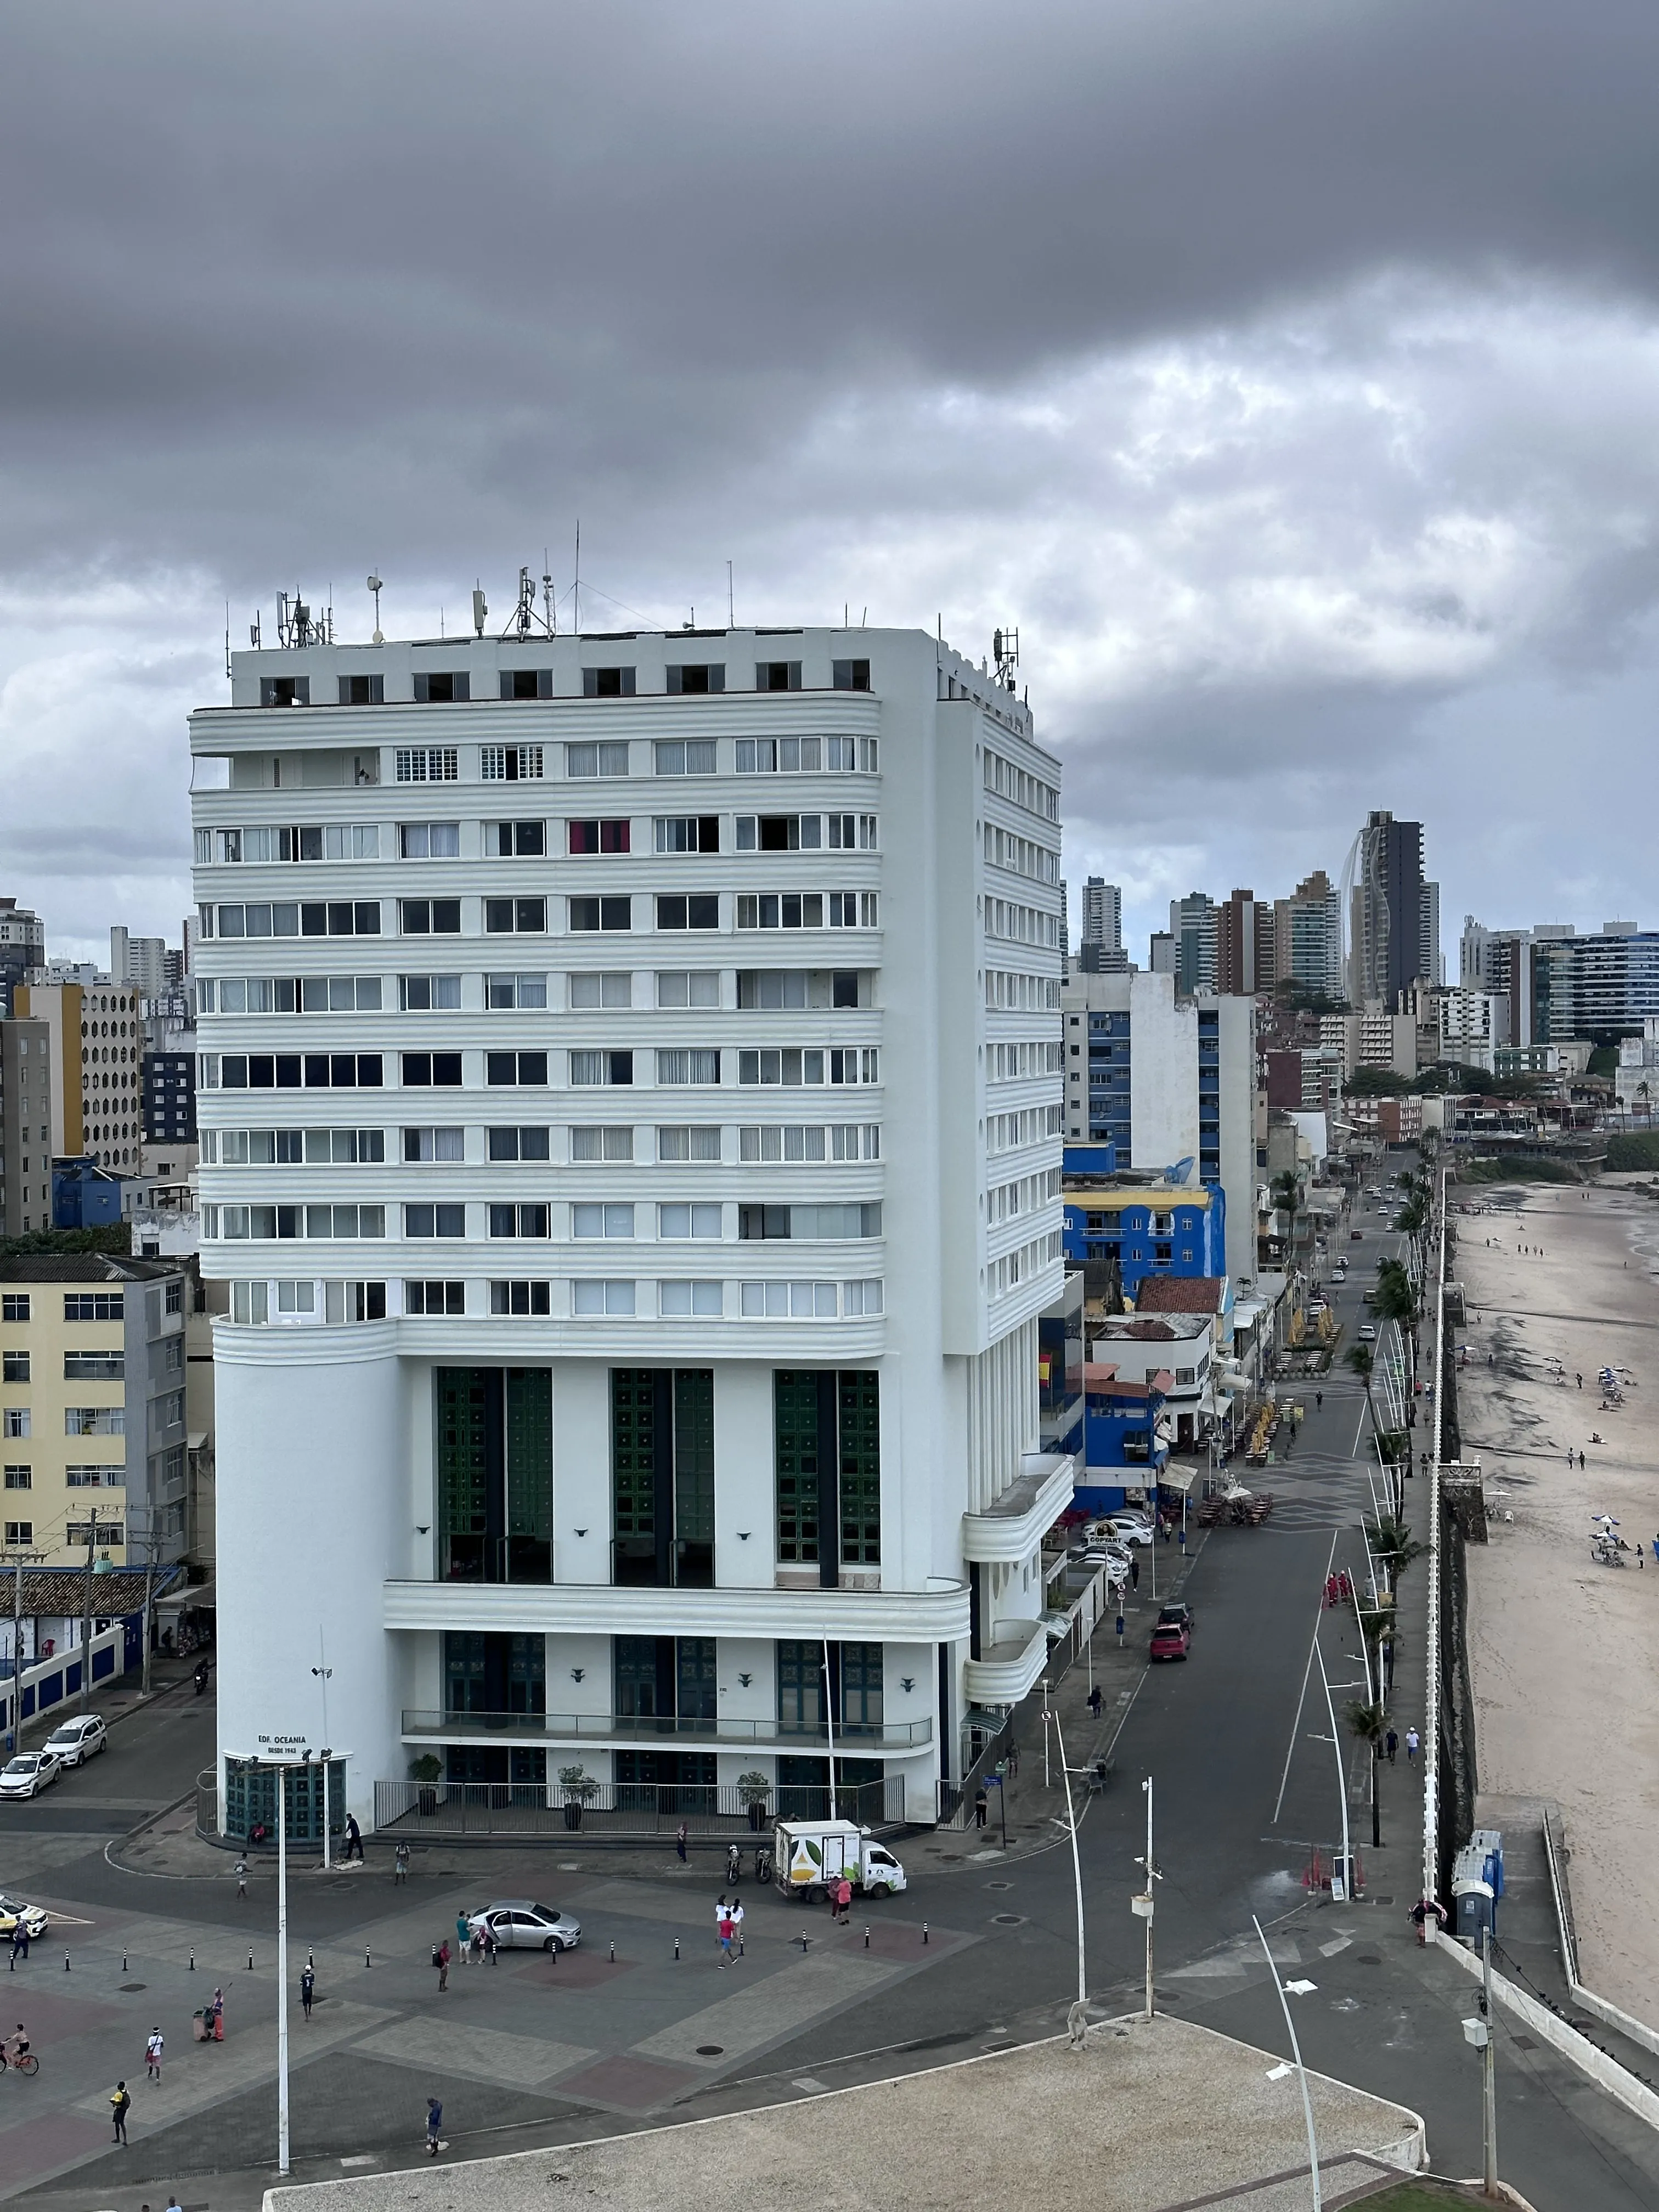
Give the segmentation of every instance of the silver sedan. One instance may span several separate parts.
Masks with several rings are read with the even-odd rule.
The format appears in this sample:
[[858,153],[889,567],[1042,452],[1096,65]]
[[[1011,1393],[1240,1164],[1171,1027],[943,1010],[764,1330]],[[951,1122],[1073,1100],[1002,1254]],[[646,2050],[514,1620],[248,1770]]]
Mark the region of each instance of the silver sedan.
[[498,1947],[536,1948],[555,1953],[574,1948],[580,1941],[581,1925],[574,1917],[532,1900],[501,1900],[468,1917],[468,1926],[476,1935],[488,1926]]

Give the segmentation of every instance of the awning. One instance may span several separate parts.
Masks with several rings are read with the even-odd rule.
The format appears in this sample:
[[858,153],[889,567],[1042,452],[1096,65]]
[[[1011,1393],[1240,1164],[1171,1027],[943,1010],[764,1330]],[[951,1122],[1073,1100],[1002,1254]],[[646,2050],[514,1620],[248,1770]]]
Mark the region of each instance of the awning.
[[981,1733],[996,1734],[1000,1732],[1006,1723],[1008,1711],[971,1704],[963,1712],[961,1725],[964,1729],[972,1729]]
[[1188,1494],[1199,1469],[1192,1467],[1170,1467],[1161,1471],[1157,1478],[1159,1490],[1170,1492],[1184,1497]]

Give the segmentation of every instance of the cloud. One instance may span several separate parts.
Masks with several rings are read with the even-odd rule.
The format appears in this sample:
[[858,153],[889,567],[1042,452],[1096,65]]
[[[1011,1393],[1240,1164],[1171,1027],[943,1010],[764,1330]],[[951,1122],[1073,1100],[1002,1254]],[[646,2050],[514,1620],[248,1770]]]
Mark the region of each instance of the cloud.
[[1340,856],[1368,805],[1424,815],[1448,918],[1465,902],[1507,912],[1522,857],[1539,896],[1639,908],[1649,870],[1626,805],[1654,667],[1656,148],[1649,111],[1659,17],[1627,0],[1569,12],[1540,0],[1037,0],[1013,17],[978,0],[674,12],[637,0],[602,9],[297,3],[277,22],[173,0],[131,16],[68,0],[14,25],[0,106],[7,349],[0,404],[0,872],[47,911],[55,945],[98,944],[111,918],[173,933],[186,896],[183,713],[217,692],[224,599],[239,638],[254,602],[296,586],[366,634],[368,569],[386,575],[388,629],[433,629],[481,575],[500,605],[520,559],[567,578],[580,514],[591,612],[668,623],[723,609],[730,558],[741,619],[933,622],[982,650],[996,622],[1018,624],[1035,703],[1067,763],[1068,868],[1119,876],[1139,931],[1172,887],[1276,889]]

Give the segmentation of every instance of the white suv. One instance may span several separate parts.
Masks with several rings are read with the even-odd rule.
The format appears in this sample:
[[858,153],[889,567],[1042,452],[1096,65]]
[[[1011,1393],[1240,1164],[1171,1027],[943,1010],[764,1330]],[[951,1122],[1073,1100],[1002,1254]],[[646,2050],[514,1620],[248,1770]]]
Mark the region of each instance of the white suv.
[[46,1748],[55,1753],[65,1768],[76,1767],[107,1746],[106,1725],[100,1717],[88,1714],[62,1723],[47,1739]]

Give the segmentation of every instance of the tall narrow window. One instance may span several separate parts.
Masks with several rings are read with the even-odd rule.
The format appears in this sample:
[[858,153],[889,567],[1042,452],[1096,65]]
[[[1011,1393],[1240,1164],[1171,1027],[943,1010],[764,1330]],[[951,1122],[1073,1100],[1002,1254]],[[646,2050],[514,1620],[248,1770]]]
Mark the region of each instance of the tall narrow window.
[[775,1370],[775,1454],[778,1554],[780,1561],[817,1565],[821,1584],[834,1587],[842,1565],[880,1563],[880,1480],[878,1376],[874,1371]]
[[551,1576],[551,1441],[550,1375],[546,1369],[441,1368],[437,1370],[437,1452],[440,1574],[447,1579],[478,1582],[546,1583]]
[[612,1372],[612,1444],[615,1583],[658,1586],[711,1587],[714,1580],[714,1443],[713,1371],[616,1368]]

